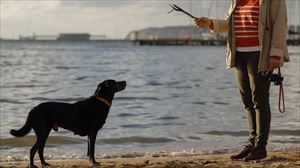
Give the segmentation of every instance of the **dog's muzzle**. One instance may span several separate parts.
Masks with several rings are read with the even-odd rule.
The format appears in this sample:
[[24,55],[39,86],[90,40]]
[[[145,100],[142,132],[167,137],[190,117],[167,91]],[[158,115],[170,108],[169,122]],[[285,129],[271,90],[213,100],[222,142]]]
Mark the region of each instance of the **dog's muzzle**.
[[119,81],[121,82],[117,82],[116,85],[116,92],[118,92],[124,90],[126,87],[126,81]]

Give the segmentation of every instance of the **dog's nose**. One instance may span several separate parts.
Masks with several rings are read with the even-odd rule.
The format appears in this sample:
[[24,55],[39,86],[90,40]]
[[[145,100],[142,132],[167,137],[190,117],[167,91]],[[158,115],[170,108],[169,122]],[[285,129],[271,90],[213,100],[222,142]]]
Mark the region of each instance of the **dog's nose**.
[[126,81],[122,81],[122,82],[126,88],[127,82]]

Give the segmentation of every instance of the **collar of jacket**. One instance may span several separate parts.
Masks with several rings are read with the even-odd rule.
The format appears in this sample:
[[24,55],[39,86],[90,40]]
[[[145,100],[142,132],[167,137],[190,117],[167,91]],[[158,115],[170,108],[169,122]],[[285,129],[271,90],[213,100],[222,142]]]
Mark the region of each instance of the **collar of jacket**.
[[[234,0],[234,5],[235,5],[241,0]],[[259,0],[259,4],[261,5],[263,1],[266,1],[264,0]]]
[[[230,13],[232,13],[236,6],[240,0],[232,0],[232,4],[230,9],[229,12]],[[266,0],[259,0],[259,4],[261,7],[261,5],[264,1],[268,1]]]

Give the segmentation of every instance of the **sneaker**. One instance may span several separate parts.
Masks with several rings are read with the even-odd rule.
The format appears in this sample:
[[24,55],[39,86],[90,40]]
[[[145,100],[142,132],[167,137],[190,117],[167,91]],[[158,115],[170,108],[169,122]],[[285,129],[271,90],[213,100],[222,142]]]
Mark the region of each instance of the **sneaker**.
[[252,150],[254,150],[254,145],[250,144],[249,145],[245,145],[243,150],[239,153],[235,155],[231,155],[230,158],[230,159],[235,160],[243,159],[243,158],[247,157]]
[[246,156],[244,161],[246,162],[251,161],[263,161],[267,159],[267,152],[265,148],[266,147],[259,147],[261,148],[255,147],[254,150],[249,153],[247,157]]

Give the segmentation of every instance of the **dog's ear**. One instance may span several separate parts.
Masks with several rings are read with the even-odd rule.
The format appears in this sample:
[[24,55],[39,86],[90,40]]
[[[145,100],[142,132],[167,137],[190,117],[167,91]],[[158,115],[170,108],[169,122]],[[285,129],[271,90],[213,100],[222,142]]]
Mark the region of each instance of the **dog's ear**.
[[101,90],[101,86],[99,84],[95,92],[95,96],[97,96]]

